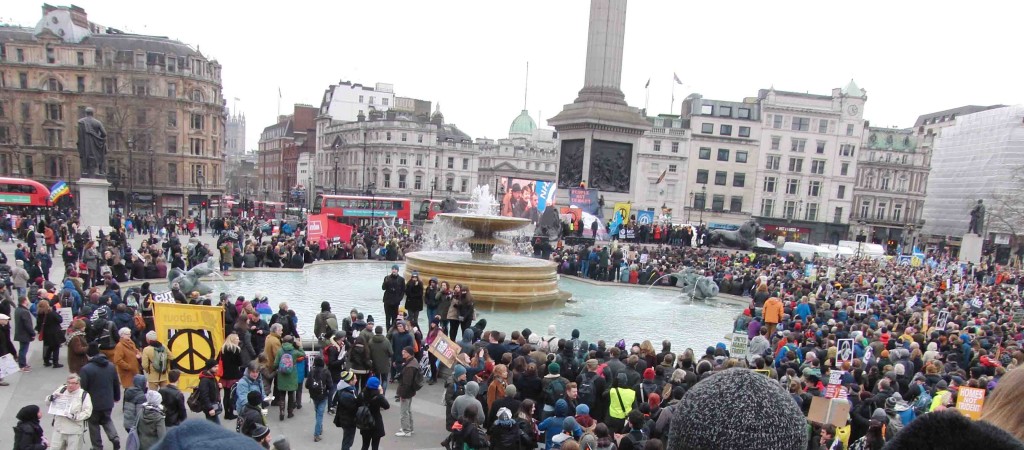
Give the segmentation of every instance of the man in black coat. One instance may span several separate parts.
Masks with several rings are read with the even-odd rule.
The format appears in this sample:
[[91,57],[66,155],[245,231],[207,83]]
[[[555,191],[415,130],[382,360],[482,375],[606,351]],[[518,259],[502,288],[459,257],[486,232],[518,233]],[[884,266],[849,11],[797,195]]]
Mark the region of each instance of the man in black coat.
[[17,353],[18,364],[22,371],[28,372],[32,369],[27,363],[27,355],[30,343],[35,339],[36,333],[33,326],[33,318],[29,308],[29,301],[28,297],[21,297],[19,300],[19,305],[15,311],[14,340],[19,342],[19,349]]
[[386,319],[385,329],[390,330],[393,325],[398,312],[399,307],[405,295],[406,282],[403,277],[399,275],[399,266],[396,264],[391,266],[391,272],[384,280],[382,284],[382,290],[384,291],[383,300]]
[[90,344],[86,354],[91,358],[82,368],[79,372],[81,380],[80,386],[91,396],[94,411],[88,420],[88,425],[92,448],[99,449],[103,447],[100,431],[101,426],[114,448],[120,448],[120,442],[116,428],[111,419],[111,412],[115,403],[121,400],[121,387],[116,369],[104,354],[100,353],[98,346],[94,344]]
[[177,384],[180,378],[180,371],[176,369],[172,369],[168,374],[168,380],[169,384],[159,389],[165,414],[165,426],[170,427],[175,426],[186,420],[188,413],[184,396],[178,388]]

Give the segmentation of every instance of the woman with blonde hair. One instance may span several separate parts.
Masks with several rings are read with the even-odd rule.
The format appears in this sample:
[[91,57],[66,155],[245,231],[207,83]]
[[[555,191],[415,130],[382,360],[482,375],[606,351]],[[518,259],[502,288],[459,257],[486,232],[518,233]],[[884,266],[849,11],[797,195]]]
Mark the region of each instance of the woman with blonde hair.
[[640,345],[639,356],[647,362],[647,367],[654,367],[658,365],[659,361],[656,360],[657,355],[654,347],[650,340],[644,340]]
[[119,379],[122,387],[128,387],[133,386],[133,379],[135,375],[139,374],[139,359],[141,359],[141,354],[131,337],[132,332],[129,328],[125,327],[119,330],[118,334],[120,339],[115,348],[111,362],[115,364]]
[[[224,403],[230,405],[236,405],[236,399],[231,396],[233,385],[244,376],[244,367],[246,364],[243,360],[239,337],[236,333],[230,333],[225,339],[218,360],[219,366],[217,374],[220,378],[219,382],[224,391]],[[234,420],[235,417],[233,408],[225,408],[225,420]]]
[[65,341],[65,333],[61,326],[62,320],[62,316],[50,306],[50,302],[46,300],[40,300],[37,304],[37,319],[35,328],[39,336],[43,343],[43,354],[44,366],[58,368],[64,367],[59,361],[59,353],[60,347]]
[[1021,414],[1020,405],[1024,403],[1024,369],[1017,368],[1006,372],[999,380],[995,388],[989,396],[985,399],[981,419],[994,425],[1011,434],[1020,440],[1024,440],[1024,415]]

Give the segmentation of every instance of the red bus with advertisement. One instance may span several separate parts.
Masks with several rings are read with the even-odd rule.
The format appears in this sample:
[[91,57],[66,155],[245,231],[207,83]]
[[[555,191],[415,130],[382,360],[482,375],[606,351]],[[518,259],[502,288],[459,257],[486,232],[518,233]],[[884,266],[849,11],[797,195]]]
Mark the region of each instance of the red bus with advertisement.
[[51,206],[48,200],[50,193],[49,189],[41,183],[28,179],[0,177],[0,207],[44,207]]
[[282,202],[262,201],[253,201],[252,213],[257,219],[266,220],[280,218],[281,214],[284,210],[286,205]]
[[318,194],[314,202],[311,214],[316,215],[323,214],[331,217],[336,222],[354,225],[358,225],[367,221],[372,218],[391,218],[406,224],[411,220],[411,199],[407,198],[370,196]]

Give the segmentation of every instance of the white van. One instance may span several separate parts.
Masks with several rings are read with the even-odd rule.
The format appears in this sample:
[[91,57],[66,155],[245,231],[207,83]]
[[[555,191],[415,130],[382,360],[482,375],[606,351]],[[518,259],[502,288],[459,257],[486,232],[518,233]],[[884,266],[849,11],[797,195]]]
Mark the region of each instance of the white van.
[[877,259],[885,256],[885,251],[882,245],[870,243],[861,243],[854,241],[839,241],[838,246],[848,248],[853,251],[855,258],[858,254],[858,248],[860,257],[869,257]]
[[823,253],[819,247],[815,245],[807,244],[796,242],[785,242],[780,250],[792,253],[799,253],[802,259],[809,260],[817,256],[824,256]]

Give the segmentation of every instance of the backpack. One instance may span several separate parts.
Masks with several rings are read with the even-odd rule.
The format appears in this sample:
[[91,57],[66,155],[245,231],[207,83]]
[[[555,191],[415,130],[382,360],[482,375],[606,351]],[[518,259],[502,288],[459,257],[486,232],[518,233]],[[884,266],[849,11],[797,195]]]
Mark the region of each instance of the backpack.
[[926,413],[929,409],[932,402],[932,395],[922,386],[917,386],[920,392],[915,400],[912,405],[915,413],[920,414]]
[[645,446],[648,439],[646,435],[642,435],[642,437],[638,439],[634,437],[633,433],[628,433],[622,437],[624,439],[628,439],[633,445],[633,449],[644,449]]
[[59,295],[58,299],[58,303],[63,306],[68,307],[72,307],[73,311],[77,311],[77,305],[73,305],[73,298],[71,295],[69,290],[63,289]]
[[565,398],[565,386],[561,379],[556,378],[544,389],[545,399],[545,404],[551,405],[555,405],[558,400]]
[[295,366],[293,357],[290,352],[283,352],[279,358],[277,372],[281,374],[289,375],[295,372]]
[[424,376],[422,370],[416,370],[414,375],[413,384],[413,393],[417,392],[424,387]]
[[335,333],[338,329],[337,317],[330,317],[326,319],[325,339],[332,339]]
[[595,406],[596,399],[594,382],[599,375],[593,372],[588,372],[583,375],[578,387],[578,396],[580,403],[586,404],[589,406]]
[[152,369],[158,374],[162,374],[166,372],[168,368],[168,356],[166,348],[162,346],[158,347],[154,347],[154,356],[151,362]]
[[323,370],[314,372],[309,378],[308,376],[306,383],[306,387],[312,400],[318,402],[324,398],[326,393],[325,388],[325,384],[323,380]]
[[189,409],[193,412],[198,413],[203,412],[204,407],[199,400],[199,395],[198,397],[197,392],[193,392],[187,399],[186,403]]
[[375,428],[376,424],[375,418],[369,408],[366,404],[362,404],[356,409],[355,420],[356,428],[360,430],[371,430]]

